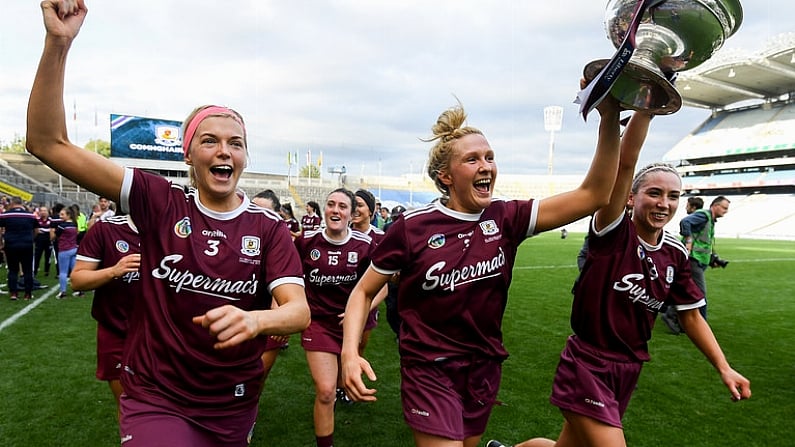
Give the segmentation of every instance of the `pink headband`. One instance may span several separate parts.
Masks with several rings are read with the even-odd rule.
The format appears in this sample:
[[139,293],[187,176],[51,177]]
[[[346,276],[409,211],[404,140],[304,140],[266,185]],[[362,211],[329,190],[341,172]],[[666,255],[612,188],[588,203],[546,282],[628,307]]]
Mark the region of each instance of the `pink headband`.
[[226,107],[220,106],[208,106],[198,112],[188,124],[186,128],[185,135],[183,135],[183,153],[187,156],[190,145],[199,124],[210,115],[228,115],[241,125],[245,134],[245,125],[235,112]]

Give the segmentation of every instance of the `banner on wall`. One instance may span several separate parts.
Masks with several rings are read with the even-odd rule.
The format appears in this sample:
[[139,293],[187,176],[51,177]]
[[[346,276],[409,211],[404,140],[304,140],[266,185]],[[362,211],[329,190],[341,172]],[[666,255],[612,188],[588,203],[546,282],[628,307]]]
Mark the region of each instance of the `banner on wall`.
[[111,140],[110,145],[111,157],[174,161],[183,161],[181,126],[182,122],[176,121],[125,115],[111,114]]
[[32,200],[33,196],[31,193],[22,190],[15,187],[4,182],[0,181],[0,193],[11,197],[16,196],[20,197],[23,201],[28,202]]

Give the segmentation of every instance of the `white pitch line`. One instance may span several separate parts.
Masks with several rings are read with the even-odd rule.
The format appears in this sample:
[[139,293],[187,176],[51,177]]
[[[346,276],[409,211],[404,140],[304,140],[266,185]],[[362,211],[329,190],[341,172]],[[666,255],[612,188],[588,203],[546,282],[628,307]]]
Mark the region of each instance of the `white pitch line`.
[[[750,263],[773,262],[788,262],[795,261],[795,258],[769,258],[765,259],[741,259],[735,260],[731,259],[729,263]],[[528,266],[514,266],[514,270],[531,270],[550,269],[571,268],[575,268],[578,266],[574,264],[558,265],[550,265]]]
[[16,322],[20,318],[32,310],[55,293],[60,288],[56,285],[51,287],[45,294],[38,298],[32,301],[26,306],[18,312],[7,319],[0,323],[0,331],[1,331]]

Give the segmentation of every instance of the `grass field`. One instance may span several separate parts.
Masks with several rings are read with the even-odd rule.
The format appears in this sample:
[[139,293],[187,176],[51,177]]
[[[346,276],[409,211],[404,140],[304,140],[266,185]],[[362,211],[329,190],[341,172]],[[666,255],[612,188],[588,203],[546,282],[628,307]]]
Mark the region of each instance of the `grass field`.
[[[685,336],[670,335],[662,323],[655,328],[650,347],[653,360],[646,365],[624,421],[629,446],[791,446],[795,440],[795,292],[795,241],[718,240],[720,256],[731,261],[727,268],[708,270],[709,320],[732,365],[752,381],[753,399],[733,404],[717,374]],[[119,444],[112,396],[105,383],[95,380],[95,324],[90,315],[91,296],[55,301],[56,287],[36,292],[34,301],[9,302],[7,295],[0,295],[0,446],[111,446]],[[526,241],[519,252],[504,326],[505,342],[512,356],[505,363],[503,381],[499,397],[504,404],[495,408],[482,444],[491,437],[512,443],[534,436],[557,437],[563,418],[547,399],[561,347],[569,334],[570,286],[576,274],[575,257],[583,237],[573,233],[564,241],[554,231]],[[411,435],[402,420],[398,392],[398,360],[394,338],[385,321],[374,332],[367,354],[378,375],[378,403],[338,405],[335,438],[337,446],[413,446]],[[311,416],[314,391],[297,335],[292,338],[290,348],[281,353],[263,392],[253,446],[314,446]],[[49,285],[57,284],[52,276],[40,280]],[[0,284],[4,284],[6,271],[1,269]]]

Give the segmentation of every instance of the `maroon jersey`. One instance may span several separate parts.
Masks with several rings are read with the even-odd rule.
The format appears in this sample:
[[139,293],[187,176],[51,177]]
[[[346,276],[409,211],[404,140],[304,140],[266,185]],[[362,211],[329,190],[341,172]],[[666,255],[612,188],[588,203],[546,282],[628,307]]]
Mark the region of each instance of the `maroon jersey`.
[[53,220],[50,216],[46,217],[39,216],[37,219],[38,223],[38,229],[36,234],[36,238],[45,238],[49,241],[50,233],[50,229],[53,228]]
[[[97,270],[113,266],[126,256],[140,253],[140,239],[136,228],[128,216],[116,216],[97,221],[88,231],[78,247],[77,260],[98,264]],[[142,293],[139,286],[140,272],[128,272],[121,277],[113,279],[95,290],[92,305],[92,316],[99,324],[119,337],[126,337],[129,316],[133,302]]]
[[651,246],[639,238],[634,225],[628,216],[623,216],[598,233],[591,228],[588,240],[588,255],[577,285],[574,290],[574,299],[572,307],[571,324],[574,333],[584,341],[601,349],[617,353],[630,359],[649,361],[647,344],[657,315],[664,303],[676,305],[679,310],[697,308],[704,304],[703,294],[692,280],[687,251],[681,242],[672,234],[665,232],[657,245]]
[[287,228],[291,233],[295,233],[300,231],[300,227],[298,221],[293,218],[289,218],[291,219],[284,220],[284,223]]
[[191,319],[221,305],[233,305],[245,310],[269,309],[271,301],[270,290],[279,285],[289,283],[303,285],[301,265],[290,236],[284,224],[273,213],[255,205],[241,192],[242,202],[237,209],[227,212],[214,212],[200,204],[197,190],[172,184],[160,177],[140,170],[127,169],[121,193],[121,207],[130,212],[141,237],[141,286],[143,293],[133,307],[123,361],[125,374],[121,375],[125,392],[136,399],[171,408],[175,406],[184,414],[202,416],[210,414],[224,416],[244,411],[257,404],[263,371],[260,356],[264,347],[262,341],[250,340],[231,348],[213,349],[217,340]]
[[354,286],[369,266],[372,240],[369,236],[351,229],[343,241],[331,241],[322,229],[305,233],[295,241],[303,267],[307,299],[311,312],[312,318],[338,318],[339,314],[344,313],[348,298]]
[[376,246],[383,240],[384,236],[384,231],[375,226],[371,225],[370,226],[367,232],[364,233],[370,236],[373,241],[373,245]]
[[71,221],[66,221],[60,220],[55,228],[55,232],[57,243],[57,247],[58,251],[66,251],[77,248],[78,229],[76,223]]
[[316,230],[321,228],[321,218],[318,214],[310,215],[307,214],[302,217],[301,222],[301,227],[303,232]]
[[503,359],[508,355],[502,343],[501,323],[507,299],[517,247],[526,238],[534,233],[538,202],[493,200],[489,207],[477,214],[468,214],[454,211],[437,202],[404,214],[395,221],[373,253],[373,268],[381,274],[401,273],[397,304],[402,321],[399,345],[402,363],[425,362],[460,356]]

